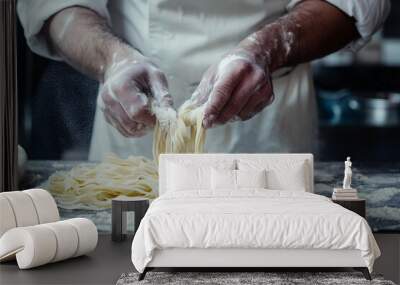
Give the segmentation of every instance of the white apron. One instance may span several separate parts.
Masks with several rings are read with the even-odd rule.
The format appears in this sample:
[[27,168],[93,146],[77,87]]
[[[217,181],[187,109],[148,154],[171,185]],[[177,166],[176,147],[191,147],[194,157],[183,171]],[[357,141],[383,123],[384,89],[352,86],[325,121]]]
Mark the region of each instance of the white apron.
[[[232,49],[244,38],[264,25],[287,13],[286,7],[290,0],[232,0],[228,1],[218,0],[129,0],[109,0],[109,8],[113,29],[117,34],[154,61],[167,76],[170,93],[173,97],[176,109],[189,98],[198,84],[205,70],[220,59],[222,55]],[[205,151],[210,152],[238,152],[243,153],[264,152],[310,152],[315,141],[316,119],[316,106],[311,73],[308,63],[296,67],[284,75],[278,71],[273,76],[275,101],[260,113],[248,121],[231,123],[208,130]],[[140,138],[125,138],[113,127],[106,123],[101,110],[97,107],[89,159],[100,160],[109,152],[113,152],[122,157],[136,154],[152,158],[152,133]]]

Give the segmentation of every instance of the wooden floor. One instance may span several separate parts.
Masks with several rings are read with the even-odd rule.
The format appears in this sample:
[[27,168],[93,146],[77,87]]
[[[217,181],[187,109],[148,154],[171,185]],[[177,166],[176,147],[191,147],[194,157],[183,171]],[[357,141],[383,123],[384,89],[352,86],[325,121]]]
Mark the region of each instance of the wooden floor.
[[123,242],[118,243],[112,242],[110,235],[100,235],[98,244],[96,250],[87,256],[83,256],[72,259],[27,270],[19,270],[16,262],[0,263],[0,285],[31,284],[115,284],[122,273],[135,271],[130,258],[130,252],[132,237]]

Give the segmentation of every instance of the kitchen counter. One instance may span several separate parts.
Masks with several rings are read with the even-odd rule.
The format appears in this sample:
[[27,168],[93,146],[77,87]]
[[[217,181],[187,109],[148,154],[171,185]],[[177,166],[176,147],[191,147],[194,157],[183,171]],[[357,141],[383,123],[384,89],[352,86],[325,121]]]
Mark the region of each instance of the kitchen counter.
[[[400,163],[379,163],[358,165],[357,163],[353,163],[353,187],[359,189],[359,197],[367,199],[367,220],[374,232],[400,232]],[[20,183],[20,188],[23,189],[37,187],[43,184],[51,174],[57,171],[68,170],[80,163],[92,164],[92,163],[77,161],[36,161],[27,161],[25,174]],[[315,162],[314,170],[315,182],[315,193],[330,197],[334,186],[339,188],[343,180],[344,162]],[[101,210],[97,211],[83,210],[70,210],[60,209],[60,214],[62,219],[74,217],[86,217],[92,220],[97,226],[100,232],[111,232],[111,210]]]

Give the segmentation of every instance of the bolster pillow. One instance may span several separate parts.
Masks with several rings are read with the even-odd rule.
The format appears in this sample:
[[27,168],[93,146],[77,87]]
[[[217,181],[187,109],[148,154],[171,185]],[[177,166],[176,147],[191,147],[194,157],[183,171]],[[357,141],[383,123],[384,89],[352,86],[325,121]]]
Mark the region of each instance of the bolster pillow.
[[20,269],[26,269],[39,266],[48,263],[55,262],[69,258],[83,255],[95,249],[98,239],[97,229],[93,222],[84,218],[76,218],[68,220],[50,223],[11,229],[6,232],[0,239],[0,261],[5,261],[16,257],[18,265]]

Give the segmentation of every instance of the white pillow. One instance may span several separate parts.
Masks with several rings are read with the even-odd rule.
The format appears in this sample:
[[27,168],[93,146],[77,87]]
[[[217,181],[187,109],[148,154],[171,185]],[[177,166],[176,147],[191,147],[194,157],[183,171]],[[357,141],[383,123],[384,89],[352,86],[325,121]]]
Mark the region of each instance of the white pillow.
[[211,186],[212,190],[230,190],[228,191],[238,190],[242,188],[266,188],[267,186],[266,173],[265,169],[261,170],[253,170],[249,171],[245,170],[239,170],[219,169],[211,168]]
[[267,188],[267,173],[265,169],[261,169],[263,170],[236,170],[236,179],[237,187],[238,189],[243,188]]
[[211,167],[203,166],[205,167],[197,166],[189,166],[178,164],[172,163],[168,163],[168,170],[167,189],[170,191],[175,191],[198,190],[211,189],[210,176]]
[[236,160],[228,160],[224,159],[212,160],[206,158],[202,159],[197,158],[190,161],[190,155],[179,158],[168,160],[165,166],[166,175],[165,180],[165,186],[166,192],[171,191],[198,190],[206,190],[211,191],[211,168],[222,169],[235,169],[236,165]]
[[307,169],[305,161],[282,159],[239,159],[238,162],[238,170],[259,170],[266,169],[267,173],[267,188],[274,190],[306,191],[306,189],[309,189],[309,185],[307,173]]
[[231,191],[236,189],[236,170],[211,168],[211,189],[214,190],[227,190]]

